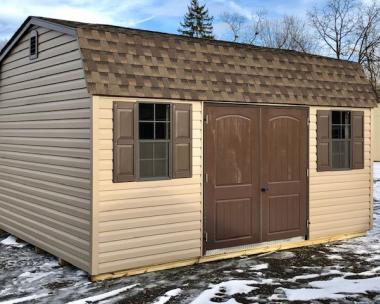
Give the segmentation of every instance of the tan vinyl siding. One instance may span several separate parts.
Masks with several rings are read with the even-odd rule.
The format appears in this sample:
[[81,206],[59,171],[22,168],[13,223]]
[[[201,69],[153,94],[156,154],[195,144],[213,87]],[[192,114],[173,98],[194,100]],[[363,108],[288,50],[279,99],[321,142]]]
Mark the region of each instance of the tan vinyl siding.
[[330,108],[324,108],[311,107],[310,110],[310,182],[309,202],[310,224],[310,238],[313,239],[321,237],[333,236],[342,234],[364,232],[368,230],[370,226],[372,214],[371,186],[372,182],[371,135],[371,127],[372,125],[370,109],[348,109],[346,110],[364,111],[364,138],[365,136],[364,156],[365,160],[364,169],[354,170],[317,172],[317,152],[316,145],[317,127],[316,114],[318,109],[325,110]]
[[378,104],[378,106],[373,110],[374,120],[374,132],[373,136],[374,140],[374,147],[373,151],[374,161],[379,161],[380,163],[380,104]]
[[38,30],[39,52],[37,60],[29,60],[29,31],[20,40],[1,64],[0,85],[0,228],[65,260],[70,263],[90,272],[91,196],[91,146],[90,142],[91,114],[91,99],[87,91],[78,43],[76,37],[39,27]]
[[[112,183],[113,149],[112,141],[113,137],[112,107],[113,100],[135,102],[135,99],[97,97],[93,97],[93,148],[94,166],[93,170],[94,190],[93,196],[95,217],[94,230],[95,237],[94,242],[94,274],[174,261],[201,256],[202,208],[202,104],[198,102],[192,102],[193,116],[193,178],[183,178],[170,180],[148,181],[117,183]],[[164,100],[156,102],[169,102]]]

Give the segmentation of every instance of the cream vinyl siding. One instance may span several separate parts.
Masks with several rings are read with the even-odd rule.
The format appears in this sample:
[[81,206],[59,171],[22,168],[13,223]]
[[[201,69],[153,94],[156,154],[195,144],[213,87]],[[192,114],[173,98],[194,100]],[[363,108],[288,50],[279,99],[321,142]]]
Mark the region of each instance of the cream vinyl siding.
[[378,106],[373,110],[374,120],[374,137],[373,135],[374,140],[374,144],[373,155],[374,161],[379,161],[380,163],[380,104],[378,104]]
[[357,170],[337,171],[317,172],[317,127],[316,114],[318,109],[323,110],[330,109],[325,107],[321,108],[311,107],[310,110],[310,174],[309,203],[310,225],[310,238],[312,239],[349,233],[366,232],[370,227],[372,215],[372,170],[371,147],[371,127],[372,125],[370,109],[346,109],[338,108],[335,110],[347,110],[364,111],[364,125],[365,146],[364,150],[365,164],[364,169]]
[[91,147],[90,143],[91,111],[91,99],[87,91],[77,38],[59,32],[37,27],[38,34],[38,60],[29,60],[29,41],[30,29],[18,42],[1,64],[0,77],[0,228],[84,270],[90,271],[91,193]]
[[[121,101],[136,102],[136,99],[119,98],[115,99],[93,96],[93,174],[94,190],[93,194],[94,210],[94,236],[93,251],[94,255],[93,274],[104,273],[143,266],[163,263],[201,256],[202,210],[202,103],[192,101],[193,121],[192,143],[193,147],[193,163],[192,178],[184,178],[169,180],[147,181],[116,183],[112,182],[113,154],[113,100]],[[175,102],[173,101],[161,100],[156,102]]]

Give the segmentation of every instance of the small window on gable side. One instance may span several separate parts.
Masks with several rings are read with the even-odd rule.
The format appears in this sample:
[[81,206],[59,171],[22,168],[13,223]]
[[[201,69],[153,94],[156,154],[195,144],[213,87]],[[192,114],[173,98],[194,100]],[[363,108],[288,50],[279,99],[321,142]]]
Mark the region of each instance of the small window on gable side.
[[36,59],[38,56],[38,32],[35,30],[34,29],[31,33],[31,35],[29,41],[29,55],[30,59]]

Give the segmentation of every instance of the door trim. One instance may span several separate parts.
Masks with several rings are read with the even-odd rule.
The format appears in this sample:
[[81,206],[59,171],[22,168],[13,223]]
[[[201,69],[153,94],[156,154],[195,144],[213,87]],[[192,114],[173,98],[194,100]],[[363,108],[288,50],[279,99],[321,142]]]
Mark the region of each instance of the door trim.
[[[203,171],[202,175],[203,181],[203,195],[202,193],[203,202],[202,211],[203,215],[202,222],[203,220],[202,229],[202,255],[206,257],[207,237],[207,219],[206,196],[206,177],[207,159],[206,155],[207,147],[207,126],[208,122],[206,116],[207,108],[214,107],[242,107],[240,106],[259,108],[269,107],[282,109],[283,108],[301,109],[306,111],[306,130],[307,134],[306,143],[307,147],[306,148],[307,153],[306,158],[306,168],[309,172],[306,176],[306,216],[305,229],[306,233],[304,237],[306,241],[310,239],[310,197],[309,192],[310,188],[310,106],[296,105],[281,105],[273,104],[275,105],[259,104],[237,103],[203,102],[203,135],[202,141],[203,143]],[[262,214],[260,214],[260,221],[262,221]],[[261,115],[259,115],[260,119],[260,125],[261,123]],[[260,135],[260,145],[261,143],[261,133]],[[261,182],[261,176],[260,178],[260,184]],[[261,242],[254,244],[260,244]],[[260,158],[261,160],[261,153]]]

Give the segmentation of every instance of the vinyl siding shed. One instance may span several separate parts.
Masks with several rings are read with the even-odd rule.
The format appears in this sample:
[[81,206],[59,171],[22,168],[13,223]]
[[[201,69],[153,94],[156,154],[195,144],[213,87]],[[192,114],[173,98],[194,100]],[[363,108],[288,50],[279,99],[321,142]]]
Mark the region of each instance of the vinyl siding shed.
[[326,242],[365,234],[372,225],[372,162],[376,160],[374,144],[376,115],[376,97],[358,64],[300,53],[218,41],[212,41],[117,27],[35,17],[29,17],[0,53],[0,228],[86,271],[95,279],[102,279],[281,249]]

